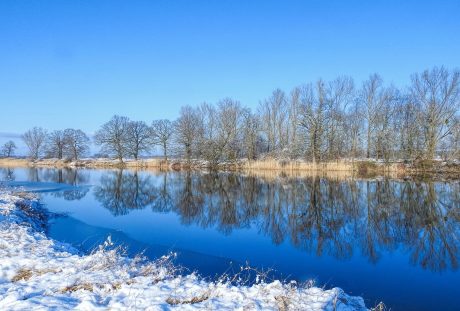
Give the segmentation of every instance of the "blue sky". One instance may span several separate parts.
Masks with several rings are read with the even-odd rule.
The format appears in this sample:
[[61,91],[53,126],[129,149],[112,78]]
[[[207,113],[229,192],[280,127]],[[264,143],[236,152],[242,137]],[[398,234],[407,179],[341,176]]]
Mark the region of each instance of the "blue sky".
[[54,129],[73,127],[92,133],[115,113],[146,121],[161,118],[175,118],[181,105],[215,101],[228,96],[241,101],[244,105],[254,108],[277,87],[288,91],[295,86],[318,78],[331,79],[339,75],[351,75],[359,85],[370,73],[379,72],[387,82],[402,86],[409,82],[410,74],[437,65],[444,65],[450,68],[458,67],[460,58],[460,1],[223,1],[46,1],[1,0],[0,5],[0,134],[0,143],[5,140],[5,133],[17,135],[33,125]]

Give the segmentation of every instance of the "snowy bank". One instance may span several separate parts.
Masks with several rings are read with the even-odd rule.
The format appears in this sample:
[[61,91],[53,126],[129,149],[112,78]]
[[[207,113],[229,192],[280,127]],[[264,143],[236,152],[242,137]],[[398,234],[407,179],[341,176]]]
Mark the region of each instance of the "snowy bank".
[[362,298],[348,296],[340,289],[325,290],[314,287],[299,287],[277,281],[269,283],[261,282],[251,286],[236,286],[223,279],[212,282],[206,281],[193,274],[183,276],[177,273],[168,256],[163,257],[153,262],[138,258],[128,258],[121,255],[118,249],[111,247],[109,241],[89,255],[83,255],[69,245],[55,241],[47,237],[45,233],[49,214],[44,210],[36,199],[29,195],[19,195],[0,191],[0,310],[74,309],[85,310],[125,310],[130,309],[153,310],[194,310],[198,309],[209,310],[367,310]]

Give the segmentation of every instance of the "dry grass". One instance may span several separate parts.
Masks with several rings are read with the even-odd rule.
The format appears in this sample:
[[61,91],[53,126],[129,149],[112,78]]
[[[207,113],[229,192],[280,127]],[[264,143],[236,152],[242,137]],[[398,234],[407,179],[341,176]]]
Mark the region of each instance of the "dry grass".
[[68,168],[66,167],[74,168],[78,167],[93,168],[127,168],[146,169],[151,168],[164,169],[168,169],[170,164],[169,162],[162,159],[152,158],[153,159],[127,160],[121,163],[119,160],[105,159],[86,159],[74,161],[55,159],[42,159],[36,160],[12,158],[0,158],[0,167],[37,167]]
[[15,192],[14,195],[23,199],[28,200],[32,200],[37,198],[36,194],[29,192],[17,191],[19,192]]
[[204,293],[204,294],[190,298],[186,299],[181,299],[169,297],[166,300],[166,301],[169,305],[173,305],[190,304],[200,303],[209,299],[209,293]]
[[277,178],[285,176],[290,177],[312,177],[316,176],[341,179],[355,176],[368,177],[374,175],[386,175],[397,176],[406,173],[407,169],[404,165],[397,163],[392,163],[385,165],[380,163],[363,161],[340,161],[316,163],[292,160],[293,161],[280,161],[273,159],[268,160],[246,161],[241,166],[241,170],[246,172],[250,175],[265,177],[271,177],[276,176]]
[[121,289],[122,285],[122,283],[118,282],[111,284],[112,290],[116,291]]
[[50,269],[34,270],[27,268],[21,268],[12,279],[12,282],[17,282],[22,280],[26,281],[30,279],[33,275],[38,276],[49,273],[57,273],[61,272],[61,270],[55,269]]
[[381,302],[374,307],[369,310],[371,311],[383,311],[387,310],[387,309],[386,305],[382,302]]
[[21,268],[12,279],[12,282],[17,282],[22,280],[26,281],[30,279],[33,275],[33,271],[29,269],[25,268]]
[[162,159],[142,159],[144,160],[132,161],[126,161],[125,164],[126,167],[145,168],[157,168],[168,169],[169,167],[169,162]]
[[355,169],[352,162],[347,162],[343,161],[325,162],[317,163],[300,161],[292,160],[288,161],[272,159],[267,159],[265,160],[246,161],[242,164],[240,168],[247,170],[272,170],[295,171],[347,171],[351,172]]
[[0,166],[5,167],[29,167],[30,165],[30,161],[26,159],[8,158],[0,158]]
[[[313,172],[316,174],[328,174],[332,172],[338,175],[345,173],[351,176],[355,174],[360,175],[409,174],[422,172],[449,173],[458,173],[460,170],[459,165],[429,166],[429,170],[424,166],[416,165],[409,167],[401,163],[392,163],[386,164],[369,161],[358,161],[344,160],[314,163],[301,160],[279,160],[272,158],[261,160],[241,160],[236,162],[222,163],[217,168],[218,170],[229,171],[238,171],[248,173],[271,171],[283,172],[288,175],[292,175],[297,172]],[[206,162],[196,160],[191,163],[187,163],[178,159],[167,161],[163,159],[157,158],[134,160],[125,160],[123,163],[118,160],[101,158],[99,159],[86,159],[75,161],[52,159],[29,160],[27,159],[5,158],[0,158],[0,167],[39,167],[62,168],[123,168],[138,170],[153,170],[157,171],[178,170],[206,170],[207,166]]]
[[39,224],[44,224],[48,216],[41,211],[33,208],[31,208],[29,203],[25,201],[19,201],[15,203],[15,204],[18,209],[22,211],[25,215],[31,219],[37,220]]
[[289,308],[290,303],[290,299],[289,297],[280,295],[281,296],[275,296],[275,299],[277,302],[278,307],[279,311],[287,311]]
[[89,283],[85,282],[83,283],[79,283],[71,285],[66,287],[61,290],[61,293],[74,292],[78,291],[79,290],[93,291],[93,285]]

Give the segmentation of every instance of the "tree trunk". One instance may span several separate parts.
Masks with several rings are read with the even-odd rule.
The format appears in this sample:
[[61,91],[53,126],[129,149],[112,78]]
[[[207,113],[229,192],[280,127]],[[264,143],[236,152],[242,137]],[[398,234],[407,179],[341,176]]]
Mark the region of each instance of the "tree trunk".
[[370,146],[371,134],[369,125],[368,124],[367,133],[367,148],[366,157],[369,158],[370,156]]

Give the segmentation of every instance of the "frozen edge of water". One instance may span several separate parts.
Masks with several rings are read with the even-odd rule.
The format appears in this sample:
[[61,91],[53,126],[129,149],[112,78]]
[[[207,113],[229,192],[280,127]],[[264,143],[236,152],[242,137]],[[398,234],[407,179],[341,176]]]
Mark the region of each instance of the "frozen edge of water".
[[149,261],[139,258],[129,258],[120,254],[119,249],[113,249],[108,241],[91,254],[82,255],[72,246],[48,238],[45,233],[48,213],[34,196],[13,194],[3,190],[0,194],[0,263],[0,309],[16,310],[33,309],[80,309],[85,310],[110,309],[114,310],[135,309],[160,310],[170,309],[193,310],[239,310],[367,310],[361,297],[347,296],[340,287],[327,290],[316,287],[301,287],[276,281],[268,283],[262,282],[249,286],[236,286],[224,279],[213,282],[207,281],[194,274],[180,275],[171,261],[172,253],[155,261]]

